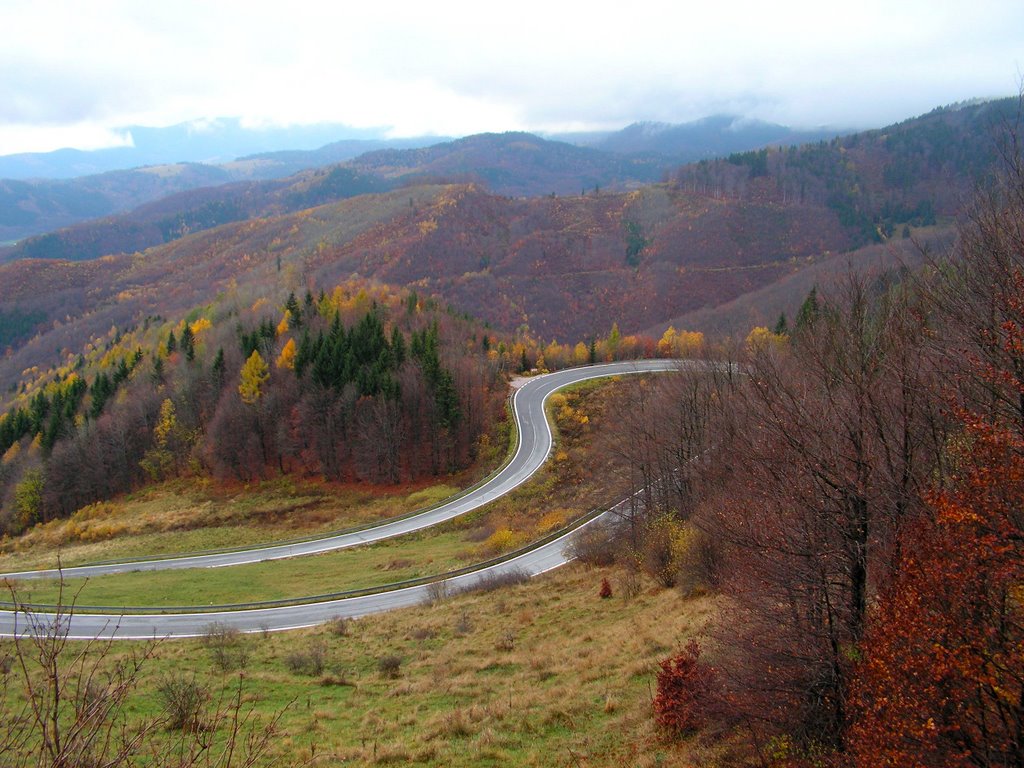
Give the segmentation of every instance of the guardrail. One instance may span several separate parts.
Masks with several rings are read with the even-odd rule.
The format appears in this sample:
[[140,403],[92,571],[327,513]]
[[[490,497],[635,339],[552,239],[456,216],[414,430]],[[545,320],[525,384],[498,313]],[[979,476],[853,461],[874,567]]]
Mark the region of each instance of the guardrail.
[[65,613],[83,614],[114,614],[119,615],[144,614],[211,613],[292,606],[385,593],[407,588],[442,582],[461,576],[482,571],[518,558],[571,534],[596,518],[616,508],[624,502],[620,501],[608,508],[599,508],[577,518],[568,525],[544,536],[525,546],[501,556],[443,573],[371,587],[300,597],[242,603],[198,606],[66,606],[20,602],[0,601],[0,609],[27,612],[55,612],[62,609]]
[[[521,438],[516,420],[510,417],[511,427],[510,444],[502,463],[490,473],[475,483],[436,503],[425,507],[421,507],[393,517],[369,521],[362,524],[328,532],[237,547],[172,553],[165,556],[143,556],[84,562],[69,567],[84,567],[151,562],[223,554],[229,554],[256,550],[271,547],[286,546],[324,540],[402,521],[434,510],[460,499],[491,481],[505,469],[515,457]],[[515,415],[510,403],[514,393],[506,401],[506,410],[511,417]],[[5,604],[0,601],[0,608]]]

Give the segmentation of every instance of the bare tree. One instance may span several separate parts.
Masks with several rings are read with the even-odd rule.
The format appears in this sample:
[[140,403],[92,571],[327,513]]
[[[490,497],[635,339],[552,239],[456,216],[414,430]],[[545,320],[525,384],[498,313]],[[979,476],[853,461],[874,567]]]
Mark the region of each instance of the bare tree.
[[[284,710],[262,719],[243,705],[243,676],[222,691],[213,708],[204,715],[202,727],[181,729],[172,737],[166,736],[167,715],[141,718],[130,714],[131,699],[138,694],[144,668],[157,654],[162,644],[159,640],[130,645],[126,651],[115,650],[114,633],[91,640],[73,640],[68,637],[75,599],[66,602],[62,581],[57,610],[49,617],[21,606],[18,613],[25,621],[0,653],[0,760],[6,767],[113,768],[143,764],[156,764],[180,768],[252,766],[264,761]],[[13,604],[21,605],[16,589],[8,584]]]
[[725,491],[701,510],[699,524],[729,547],[724,587],[736,607],[719,632],[738,707],[754,718],[765,718],[810,742],[841,745],[846,719],[846,700],[851,665],[865,625],[870,595],[892,575],[897,532],[906,521],[922,511],[921,494],[934,477],[945,442],[946,429],[928,345],[929,326],[919,303],[902,287],[851,275],[839,292],[785,349],[755,349],[746,368],[749,380],[726,407],[735,415],[734,440],[720,444],[719,459],[733,464],[733,477]]

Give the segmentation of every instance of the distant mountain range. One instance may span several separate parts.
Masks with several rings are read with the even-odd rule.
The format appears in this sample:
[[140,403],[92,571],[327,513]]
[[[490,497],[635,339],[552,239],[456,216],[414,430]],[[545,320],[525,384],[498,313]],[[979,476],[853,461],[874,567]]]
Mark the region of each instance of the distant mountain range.
[[617,132],[588,134],[569,134],[553,137],[579,145],[622,154],[652,154],[665,156],[679,163],[691,162],[774,145],[786,146],[829,139],[850,131],[832,128],[802,130],[734,115],[715,115],[683,124],[672,124],[656,122],[636,122]]
[[[224,119],[186,123],[161,128],[130,126],[118,131],[132,140],[129,146],[92,150],[63,149],[51,152],[0,155],[0,179],[67,179],[145,166],[187,163],[221,164],[252,155],[285,151],[300,151],[335,145],[328,153],[331,163],[345,160],[372,149],[396,145],[379,130],[365,130],[339,124],[325,124],[283,127],[246,127],[237,119]],[[398,146],[419,146],[440,141],[445,137],[424,137],[399,140]]]
[[[666,170],[679,164],[777,144],[797,143],[831,137],[835,131],[802,132],[782,126],[728,116],[716,116],[685,124],[637,123],[617,132],[552,135],[545,141],[529,134],[488,134],[457,140],[428,137],[395,140],[337,125],[271,129],[246,129],[236,120],[223,120],[199,127],[188,123],[167,128],[129,128],[135,146],[93,151],[63,150],[49,153],[0,156],[0,243],[14,241],[90,219],[118,214],[157,199],[191,189],[239,181],[286,178],[303,170],[352,161],[355,169],[391,180],[438,177],[476,181],[499,193],[512,195],[569,194],[592,188],[622,188],[659,179]],[[347,137],[322,145],[324,138]]]
[[[999,156],[992,129],[1016,115],[1017,98],[936,111],[883,129],[795,147],[755,150],[670,169],[664,181],[619,189],[586,187],[584,174],[618,174],[635,160],[522,134],[482,135],[423,149],[371,153],[353,163],[306,171],[284,180],[242,182],[180,193],[116,217],[81,224],[22,243],[7,256],[22,258],[0,266],[0,336],[11,350],[0,362],[0,387],[11,385],[25,368],[52,363],[55,350],[76,350],[90,338],[152,316],[177,317],[229,290],[254,298],[283,283],[297,291],[326,289],[353,276],[442,297],[454,307],[510,332],[526,326],[540,339],[583,340],[606,332],[615,321],[624,333],[658,328],[674,320],[691,329],[740,331],[751,323],[773,323],[780,310],[794,312],[808,285],[850,263],[875,263],[902,248],[908,264],[915,248],[909,234],[940,243],[977,184],[996,168]],[[500,189],[556,190],[560,184],[575,192],[512,197]],[[33,256],[72,256],[83,260],[26,258]]]

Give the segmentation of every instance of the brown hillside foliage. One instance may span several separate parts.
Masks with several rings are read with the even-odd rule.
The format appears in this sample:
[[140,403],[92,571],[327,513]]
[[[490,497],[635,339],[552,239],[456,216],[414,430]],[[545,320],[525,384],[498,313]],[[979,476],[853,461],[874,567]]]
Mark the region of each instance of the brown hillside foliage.
[[960,431],[950,449],[953,470],[950,485],[929,495],[929,514],[905,532],[897,576],[881,596],[863,647],[853,698],[855,721],[849,740],[857,765],[946,766],[1020,766],[1024,749],[1024,522],[1024,373],[1020,358],[1024,347],[1024,169],[1018,132],[1011,130],[1006,148],[1007,170],[999,185],[978,201],[960,235],[960,260],[951,280],[940,285],[941,307],[950,320],[950,361],[957,373]]
[[867,620],[870,594],[892,577],[897,536],[902,527],[921,513],[920,495],[932,478],[946,429],[937,403],[927,395],[933,387],[934,370],[923,342],[925,331],[920,312],[904,288],[879,289],[851,276],[844,293],[828,301],[781,349],[772,344],[753,349],[748,365],[749,379],[729,404],[736,437],[722,453],[732,461],[732,476],[722,492],[699,511],[699,524],[726,546],[723,588],[736,607],[720,628],[723,680],[732,691],[739,715],[787,731],[807,743],[841,745],[848,717],[847,700],[852,663]]

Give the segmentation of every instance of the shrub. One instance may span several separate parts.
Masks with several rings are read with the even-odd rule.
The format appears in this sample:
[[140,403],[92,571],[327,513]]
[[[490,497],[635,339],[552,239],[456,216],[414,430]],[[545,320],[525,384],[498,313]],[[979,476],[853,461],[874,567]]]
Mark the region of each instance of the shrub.
[[507,527],[501,527],[489,536],[484,542],[482,547],[485,553],[493,555],[498,555],[516,548],[524,543],[524,538],[523,534],[513,531]]
[[327,622],[327,626],[330,633],[337,637],[347,637],[349,633],[349,626],[348,619],[341,616],[337,616]]
[[442,580],[429,583],[426,590],[427,594],[427,604],[432,606],[437,605],[445,601],[449,596],[449,585],[447,580]]
[[526,570],[516,568],[502,571],[488,571],[482,574],[473,582],[462,589],[462,593],[481,592],[486,593],[509,587],[527,583],[530,579],[530,575]]
[[714,678],[714,670],[699,661],[701,651],[698,644],[691,640],[682,652],[660,662],[660,670],[657,675],[657,691],[653,703],[656,721],[670,736],[677,737],[697,730],[704,725],[704,711]]
[[615,563],[617,546],[614,531],[611,526],[597,524],[593,524],[584,528],[573,536],[568,548],[568,553],[584,564],[591,566],[609,566]]
[[378,660],[378,670],[381,676],[387,679],[395,679],[399,678],[402,661],[401,657],[394,655],[387,655]]
[[202,715],[204,707],[210,696],[209,691],[192,677],[179,675],[165,678],[158,684],[157,689],[166,718],[166,726],[167,730],[196,731],[202,729]]
[[322,675],[326,666],[327,658],[326,646],[321,642],[315,641],[310,643],[306,649],[293,651],[285,656],[284,661],[286,668],[294,674],[315,677]]
[[331,687],[336,686],[355,687],[355,683],[352,681],[340,671],[335,672],[322,676],[319,683],[321,687]]
[[240,631],[234,627],[222,622],[213,622],[206,627],[203,638],[203,643],[209,651],[214,665],[223,672],[226,672],[245,667],[248,662],[248,648]]
[[675,520],[668,516],[661,516],[645,522],[642,545],[642,565],[644,570],[666,588],[673,587],[678,583],[680,564],[680,551],[686,530]]
[[700,590],[717,587],[719,583],[722,556],[720,544],[701,530],[695,527],[687,526],[679,542],[680,546],[678,575],[679,579],[679,587],[684,597],[696,593]]
[[643,583],[641,575],[635,566],[623,568],[619,579],[620,589],[622,594],[627,600],[631,600],[639,596],[643,589]]
[[613,593],[612,588],[609,581],[607,577],[602,579],[599,595],[601,599],[608,599],[612,597]]

